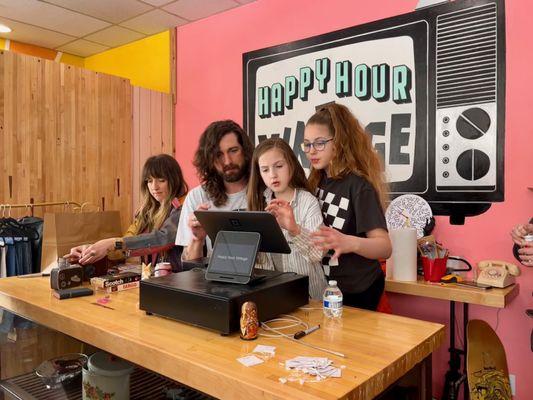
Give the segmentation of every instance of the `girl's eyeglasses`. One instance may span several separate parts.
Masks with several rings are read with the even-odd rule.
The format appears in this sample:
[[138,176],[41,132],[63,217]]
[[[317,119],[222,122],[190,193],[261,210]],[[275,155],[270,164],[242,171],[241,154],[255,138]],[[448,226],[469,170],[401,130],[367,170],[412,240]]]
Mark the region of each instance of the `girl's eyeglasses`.
[[333,140],[333,138],[329,138],[331,139],[320,139],[313,142],[304,142],[300,144],[301,149],[306,153],[310,152],[312,146],[316,151],[322,151],[324,150],[327,143]]

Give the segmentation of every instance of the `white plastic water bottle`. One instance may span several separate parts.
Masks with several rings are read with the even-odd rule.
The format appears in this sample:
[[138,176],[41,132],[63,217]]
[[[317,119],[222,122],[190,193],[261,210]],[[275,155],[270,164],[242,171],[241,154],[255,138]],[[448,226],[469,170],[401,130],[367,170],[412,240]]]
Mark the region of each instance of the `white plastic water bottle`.
[[325,316],[329,318],[339,318],[342,316],[343,304],[343,296],[341,291],[337,285],[337,281],[333,280],[330,280],[324,292],[323,299],[323,311]]

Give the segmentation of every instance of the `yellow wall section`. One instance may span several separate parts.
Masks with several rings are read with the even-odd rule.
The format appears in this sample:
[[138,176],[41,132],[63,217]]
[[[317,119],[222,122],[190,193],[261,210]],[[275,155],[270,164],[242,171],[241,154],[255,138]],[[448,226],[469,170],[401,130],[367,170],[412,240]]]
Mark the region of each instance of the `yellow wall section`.
[[[170,93],[170,35],[169,30],[147,38],[85,58],[66,53],[61,54],[60,62],[129,79],[132,85],[162,92]],[[27,54],[32,56],[55,60],[57,51],[23,43],[11,41],[10,51]],[[5,49],[6,40],[0,37],[0,50]]]
[[75,66],[82,68],[84,68],[84,58],[70,54],[66,53],[63,53],[60,59],[60,62]]
[[159,34],[116,48],[85,58],[85,68],[130,79],[132,85],[168,93],[170,92],[170,35],[168,30]]

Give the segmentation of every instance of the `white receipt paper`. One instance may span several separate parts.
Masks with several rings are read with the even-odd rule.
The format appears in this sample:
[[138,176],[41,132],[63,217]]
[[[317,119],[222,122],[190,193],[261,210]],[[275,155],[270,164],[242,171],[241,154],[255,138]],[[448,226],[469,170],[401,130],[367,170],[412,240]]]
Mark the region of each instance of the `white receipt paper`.
[[286,369],[294,369],[317,377],[323,379],[329,377],[341,377],[341,369],[333,366],[333,362],[327,358],[321,357],[308,357],[301,356],[286,360],[285,365]]
[[255,353],[270,353],[273,355],[275,352],[276,347],[274,346],[261,345],[257,345],[253,351]]
[[236,359],[238,361],[245,366],[248,367],[260,364],[264,362],[264,361],[257,357],[253,355],[250,355]]

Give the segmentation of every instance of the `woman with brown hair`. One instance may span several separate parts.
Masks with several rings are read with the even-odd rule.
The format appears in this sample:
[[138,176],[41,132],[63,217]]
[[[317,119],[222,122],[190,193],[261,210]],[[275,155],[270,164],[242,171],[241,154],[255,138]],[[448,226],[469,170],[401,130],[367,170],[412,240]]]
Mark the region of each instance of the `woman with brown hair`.
[[316,198],[309,190],[309,186],[303,169],[289,145],[283,139],[276,138],[262,141],[253,152],[251,171],[247,194],[248,200],[248,211],[269,211],[275,216],[292,251],[288,254],[265,256],[261,256],[259,260],[269,267],[270,261],[275,269],[285,272],[293,272],[309,276],[309,292],[311,299],[322,299],[323,292],[326,286],[326,279],[321,265],[322,251],[311,244],[309,237],[310,233],[318,229],[323,222],[319,204]]
[[107,256],[114,259],[132,256],[148,256],[146,261],[155,264],[159,259],[171,262],[173,271],[181,271],[181,248],[174,246],[174,242],[179,221],[182,201],[187,193],[188,188],[179,165],[171,155],[161,154],[147,158],[142,171],[141,187],[142,203],[137,212],[134,221],[127,231],[123,238],[110,238],[101,240],[89,246],[77,246],[65,257],[71,262],[76,261],[82,264],[91,264]]
[[312,190],[317,192],[326,224],[312,235],[314,243],[325,251],[329,251],[329,256],[325,258],[323,264],[329,277],[336,280],[343,293],[345,305],[375,310],[384,289],[384,276],[377,259],[390,257],[391,245],[383,212],[387,196],[381,161],[372,146],[370,139],[358,121],[346,106],[335,104],[330,104],[319,109],[307,122],[304,135],[304,141],[301,145],[311,163],[309,182]]

